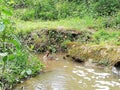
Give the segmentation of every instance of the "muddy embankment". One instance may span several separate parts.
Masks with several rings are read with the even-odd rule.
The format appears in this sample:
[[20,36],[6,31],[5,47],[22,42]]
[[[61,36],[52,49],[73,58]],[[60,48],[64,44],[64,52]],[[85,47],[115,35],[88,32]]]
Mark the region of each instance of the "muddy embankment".
[[[44,29],[43,30],[39,30],[31,32],[25,33],[20,32],[18,35],[18,36],[23,44],[23,45],[27,46],[29,50],[34,51],[32,52],[40,53],[44,52],[48,50],[52,52],[67,52],[68,47],[67,44],[71,42],[79,42],[86,43],[90,41],[91,37],[91,32],[82,31],[80,32],[73,30],[56,29],[54,29],[48,30]],[[86,37],[85,35],[86,33]]]
[[67,57],[71,58],[73,60],[80,62],[87,62],[91,61],[93,63],[98,63],[95,65],[107,66],[111,66],[120,67],[120,46],[116,46],[104,45],[105,46],[99,45],[90,45],[89,42],[93,42],[94,41],[92,37],[93,33],[88,31],[79,31],[73,30],[55,29],[48,30],[46,29],[42,29],[44,30],[39,30],[26,33],[25,34],[21,32],[21,33],[18,34],[21,41],[30,51],[37,53],[42,53],[49,50],[50,51],[55,53],[56,52],[66,52],[68,53]]

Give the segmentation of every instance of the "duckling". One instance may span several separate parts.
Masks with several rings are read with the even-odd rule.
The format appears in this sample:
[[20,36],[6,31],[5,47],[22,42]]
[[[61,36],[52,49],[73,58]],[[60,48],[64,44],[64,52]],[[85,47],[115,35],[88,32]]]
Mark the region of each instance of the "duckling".
[[44,54],[43,59],[44,61],[49,60],[59,60],[59,58],[52,56],[49,55],[50,53],[48,50],[45,55]]
[[48,66],[48,61],[51,60],[60,60],[58,58],[51,56],[49,56],[50,52],[48,50],[44,56],[43,55],[43,60],[47,68]]
[[53,60],[53,58],[54,57],[50,56],[49,55],[50,52],[48,50],[45,55],[44,54],[43,59],[44,61],[49,60]]
[[20,90],[25,90],[25,87],[23,85]]

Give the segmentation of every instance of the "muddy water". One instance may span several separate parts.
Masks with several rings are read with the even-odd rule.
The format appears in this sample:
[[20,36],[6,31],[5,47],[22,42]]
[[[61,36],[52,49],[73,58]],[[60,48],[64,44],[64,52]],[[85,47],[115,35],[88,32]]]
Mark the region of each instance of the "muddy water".
[[[120,90],[120,80],[119,76],[117,76],[111,73],[111,70],[110,70],[106,68],[89,67],[85,66],[84,65],[69,61],[70,60],[63,60],[62,57],[64,55],[57,55],[57,56],[59,59],[55,61],[49,61],[49,66],[46,71],[42,73],[36,77],[30,79],[26,81],[21,84],[17,85],[17,87],[13,90]],[[41,55],[40,57],[42,57]]]

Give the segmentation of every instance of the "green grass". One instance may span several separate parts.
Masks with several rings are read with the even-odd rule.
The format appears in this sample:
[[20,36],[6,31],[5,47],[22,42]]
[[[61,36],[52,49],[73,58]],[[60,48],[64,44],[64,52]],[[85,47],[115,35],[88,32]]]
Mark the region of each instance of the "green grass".
[[25,21],[17,19],[16,20],[16,28],[17,30],[15,31],[20,32],[20,31],[24,32],[27,32],[35,30],[50,29],[59,29],[72,30],[85,31],[89,31],[94,32],[93,38],[94,38],[96,43],[98,44],[102,43],[103,44],[107,43],[111,45],[111,44],[120,45],[120,41],[119,43],[120,37],[119,39],[120,35],[120,31],[119,31],[120,29],[110,28],[106,28],[103,26],[104,22],[104,19],[106,18],[100,17],[97,19],[93,18],[89,16],[85,16],[84,18],[68,18],[59,20],[51,21],[33,20],[35,21]]
[[28,21],[16,20],[16,27],[18,32],[21,31],[25,31],[38,30],[46,28],[51,29],[51,28],[55,28],[64,27],[66,29],[82,30],[85,30],[89,28],[90,27],[94,27],[92,28],[96,27],[96,25],[94,19],[87,17],[86,17],[82,19],[78,18],[68,18],[63,20],[49,21],[36,20],[34,21]]
[[105,26],[105,23],[109,23],[109,21],[106,22],[106,17],[101,17],[97,18],[97,19],[87,15],[82,18],[69,18],[71,17],[64,19],[57,20],[51,21],[43,21],[39,19],[40,20],[34,20],[28,21],[20,20],[20,18],[26,10],[27,9],[20,9],[23,11],[18,10],[18,12],[16,9],[16,13],[18,13],[13,16],[15,17],[13,17],[16,23],[16,26],[17,32],[22,31],[24,32],[34,30],[39,30],[47,28],[48,29],[52,29],[50,28],[54,29],[62,27],[65,29],[74,30],[89,30],[98,31],[102,29],[109,31],[113,31],[120,30],[120,29],[112,28],[113,27],[107,28],[103,27]]

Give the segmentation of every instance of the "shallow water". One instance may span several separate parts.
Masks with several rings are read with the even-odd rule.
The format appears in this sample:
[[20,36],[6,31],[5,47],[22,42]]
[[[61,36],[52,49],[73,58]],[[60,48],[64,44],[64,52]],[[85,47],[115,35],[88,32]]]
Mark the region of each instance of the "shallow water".
[[[73,62],[68,60],[64,60],[62,59],[63,55],[64,54],[60,54],[56,56],[60,59],[56,61],[55,60],[51,61],[49,61],[49,66],[46,71],[47,72],[42,73],[36,77],[30,79],[18,85],[17,86],[14,90],[120,90],[120,80],[119,76],[117,76],[111,73],[111,72],[112,71],[107,68],[98,68],[88,67],[78,63]],[[42,56],[40,55],[39,57],[41,58]]]

